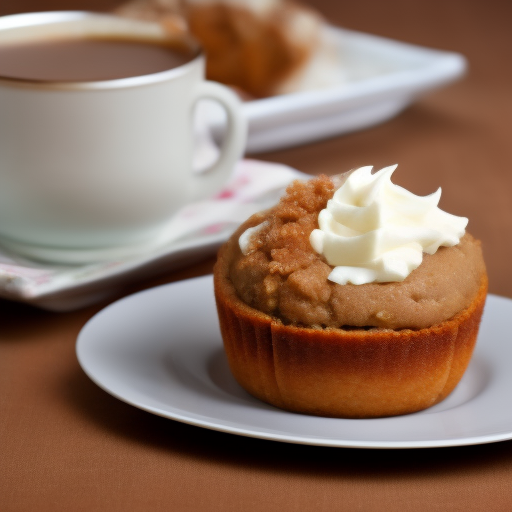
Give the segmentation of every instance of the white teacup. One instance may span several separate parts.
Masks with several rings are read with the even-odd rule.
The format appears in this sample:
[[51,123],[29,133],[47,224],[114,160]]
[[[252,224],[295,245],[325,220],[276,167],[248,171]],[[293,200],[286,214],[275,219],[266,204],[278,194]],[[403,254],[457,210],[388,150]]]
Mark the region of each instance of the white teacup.
[[[235,95],[226,87],[204,80],[204,58],[198,48],[191,60],[178,67],[157,73],[105,81],[67,82],[30,81],[0,77],[0,244],[32,256],[66,261],[69,254],[83,253],[86,261],[88,250],[97,257],[111,248],[122,248],[127,255],[159,236],[174,212],[187,203],[212,195],[219,190],[229,177],[235,162],[242,154],[246,138],[246,123]],[[0,17],[0,43],[79,34],[163,38],[163,30],[156,24],[134,21],[107,15],[82,12],[46,12]],[[202,173],[192,172],[194,143],[193,116],[195,103],[202,98],[218,101],[227,112],[228,125],[220,157],[211,168]]]

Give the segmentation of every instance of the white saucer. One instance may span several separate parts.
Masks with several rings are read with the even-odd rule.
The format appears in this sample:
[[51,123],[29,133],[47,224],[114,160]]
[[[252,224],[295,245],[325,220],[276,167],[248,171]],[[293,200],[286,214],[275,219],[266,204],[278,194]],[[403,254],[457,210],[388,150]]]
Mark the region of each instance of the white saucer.
[[110,246],[90,248],[77,248],[45,246],[17,241],[4,238],[0,238],[0,246],[4,249],[23,258],[27,258],[44,263],[56,265],[88,265],[111,261],[134,259],[159,250],[176,241],[172,230],[173,218],[159,230],[155,230],[142,241],[129,244],[122,244]]
[[419,413],[391,418],[364,420],[332,419],[289,413],[260,402],[241,389],[230,374],[222,347],[215,308],[211,275],[150,289],[123,299],[107,307],[88,322],[78,337],[77,355],[82,368],[93,381],[110,394],[143,410],[168,418],[202,427],[245,436],[294,443],[324,446],[364,448],[420,448],[483,444],[512,438],[512,409],[511,404],[512,374],[512,345],[509,339],[509,319],[512,314],[512,300],[491,295],[488,300],[474,357],[459,386],[444,402]]
[[[25,302],[38,307],[55,311],[68,311],[89,305],[112,296],[130,283],[189,265],[214,254],[218,248],[246,218],[275,204],[286,186],[295,179],[307,179],[311,177],[284,165],[247,159],[242,159],[235,167],[233,175],[220,194],[210,199],[191,203],[176,213],[163,230],[149,242],[138,246],[113,248],[102,250],[65,250],[37,247],[31,255],[51,262],[38,261],[24,257],[20,253],[26,254],[30,247],[4,246],[0,246],[0,298]],[[55,263],[57,261],[71,263],[67,265]]]

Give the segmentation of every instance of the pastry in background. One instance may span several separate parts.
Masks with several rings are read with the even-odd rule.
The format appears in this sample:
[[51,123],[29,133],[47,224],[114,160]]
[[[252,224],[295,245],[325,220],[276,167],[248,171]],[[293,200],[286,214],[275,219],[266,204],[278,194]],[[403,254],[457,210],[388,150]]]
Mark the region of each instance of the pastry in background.
[[315,89],[344,82],[344,73],[340,64],[339,49],[326,29],[323,18],[311,8],[283,0],[192,0],[185,1],[171,0],[134,0],[117,9],[117,14],[160,22],[170,30],[182,30],[186,26],[203,47],[207,56],[206,67],[206,78],[224,83],[242,91],[250,97],[263,97],[310,89]]

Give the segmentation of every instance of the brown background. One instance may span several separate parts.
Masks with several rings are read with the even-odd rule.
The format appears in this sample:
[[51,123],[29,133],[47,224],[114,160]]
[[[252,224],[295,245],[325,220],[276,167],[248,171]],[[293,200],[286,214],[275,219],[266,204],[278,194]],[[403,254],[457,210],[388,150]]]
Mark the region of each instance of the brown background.
[[[341,510],[352,511],[512,510],[512,442],[460,448],[393,451],[334,449],[282,444],[232,436],[196,428],[147,414],[113,399],[87,379],[77,364],[73,347],[80,328],[101,306],[65,314],[51,314],[22,305],[0,301],[0,511],[63,510],[156,511],[160,510],[277,511]],[[283,162],[312,174],[332,174],[368,163],[380,166],[399,162],[394,180],[421,195],[443,186],[442,208],[470,218],[469,230],[483,240],[491,292],[512,297],[512,136],[512,34],[510,27],[512,4],[502,1],[385,0],[327,1],[311,2],[334,24],[423,45],[461,52],[469,59],[470,71],[462,81],[426,96],[390,122],[365,131],[300,147],[257,156],[266,160]],[[107,9],[120,2],[93,0],[0,0],[0,14],[37,10],[66,9]],[[211,272],[212,258],[199,265],[140,284],[139,288]]]

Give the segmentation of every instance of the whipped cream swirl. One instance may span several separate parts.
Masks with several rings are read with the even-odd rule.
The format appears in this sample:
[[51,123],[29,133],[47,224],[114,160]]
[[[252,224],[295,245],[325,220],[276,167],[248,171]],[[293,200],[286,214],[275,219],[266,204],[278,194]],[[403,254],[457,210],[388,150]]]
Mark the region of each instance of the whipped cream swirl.
[[328,278],[339,284],[351,283],[357,285],[374,282],[402,281],[422,263],[423,253],[434,254],[440,246],[456,246],[464,234],[469,219],[452,215],[441,210],[437,207],[441,194],[441,188],[429,196],[418,196],[391,182],[391,176],[398,165],[394,165],[371,174],[372,166],[359,168],[351,173],[343,185],[337,190],[325,209],[320,212],[318,217],[319,227],[310,234],[310,242],[315,251],[323,255],[334,268]]

